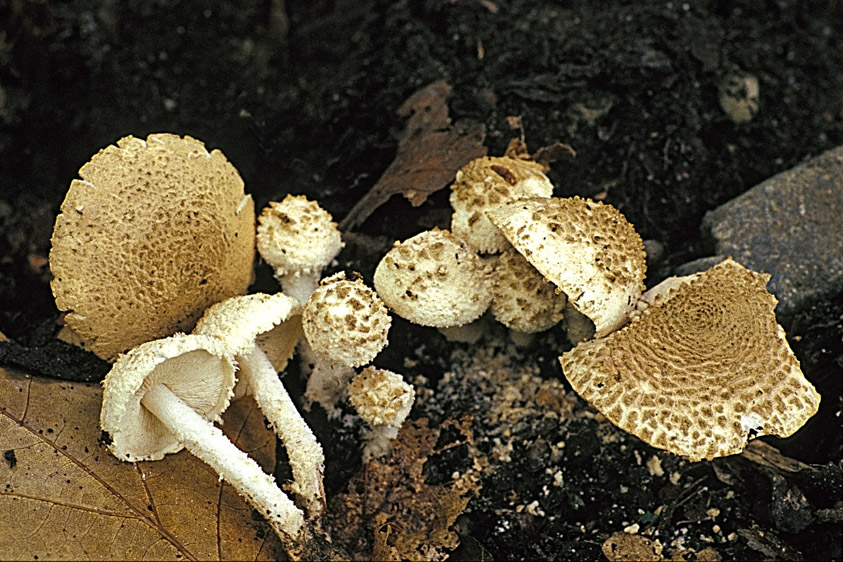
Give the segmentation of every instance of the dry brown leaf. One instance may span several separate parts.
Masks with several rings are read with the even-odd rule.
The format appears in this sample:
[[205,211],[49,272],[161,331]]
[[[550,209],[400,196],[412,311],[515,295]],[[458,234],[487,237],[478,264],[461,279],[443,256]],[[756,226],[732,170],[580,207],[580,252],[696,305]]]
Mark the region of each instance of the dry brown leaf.
[[446,81],[437,81],[416,92],[407,99],[398,110],[398,114],[409,119],[399,141],[395,158],[376,183],[354,206],[338,225],[343,231],[351,230],[363,223],[372,212],[396,194],[401,194],[408,199],[413,206],[420,206],[430,194],[443,188],[452,182],[457,171],[471,160],[485,155],[487,151],[483,144],[485,129],[481,123],[469,120],[452,123],[448,113],[447,98],[452,88]]
[[[215,472],[185,451],[156,462],[126,463],[116,460],[98,440],[101,434],[98,424],[101,396],[100,385],[75,383],[28,376],[0,369],[0,497],[0,559],[201,560],[276,560],[286,558],[280,542],[265,522],[252,520],[252,509],[227,485],[221,485]],[[224,417],[226,434],[266,468],[274,466],[275,439],[263,426],[263,418],[251,398],[234,402]]]
[[[335,497],[329,515],[334,541],[344,545],[349,552],[355,552],[362,559],[389,560],[443,560],[459,543],[459,538],[452,528],[456,519],[465,509],[472,495],[480,489],[478,465],[470,427],[471,417],[458,420],[447,420],[438,427],[429,429],[426,419],[406,422],[393,445],[391,457],[371,461],[348,483],[348,492]],[[425,463],[435,454],[467,444],[473,466],[441,484],[429,484],[424,473]],[[440,432],[449,427],[462,437],[441,447],[436,447]]]

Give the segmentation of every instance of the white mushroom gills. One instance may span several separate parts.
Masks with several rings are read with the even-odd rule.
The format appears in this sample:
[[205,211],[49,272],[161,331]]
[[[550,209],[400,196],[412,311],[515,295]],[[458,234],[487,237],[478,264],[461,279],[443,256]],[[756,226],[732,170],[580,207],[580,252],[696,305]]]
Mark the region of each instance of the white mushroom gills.
[[170,337],[145,343],[120,356],[103,382],[103,398],[100,420],[101,428],[111,436],[109,450],[122,461],[156,460],[185,448],[211,467],[269,521],[273,529],[292,552],[296,552],[306,535],[304,515],[254,460],[236,446],[212,423],[228,405],[234,383],[234,359],[219,340],[209,336],[177,333]]

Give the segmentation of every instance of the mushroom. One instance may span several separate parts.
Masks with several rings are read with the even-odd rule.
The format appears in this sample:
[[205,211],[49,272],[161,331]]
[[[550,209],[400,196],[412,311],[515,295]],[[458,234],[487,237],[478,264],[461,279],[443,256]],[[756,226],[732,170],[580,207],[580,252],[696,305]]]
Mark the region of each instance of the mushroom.
[[567,299],[564,293],[557,293],[553,284],[549,282],[519,253],[510,246],[500,254],[492,270],[492,298],[490,309],[495,319],[509,328],[515,341],[524,343],[529,340],[529,335],[546,330],[557,324],[563,317]]
[[312,367],[305,394],[307,401],[320,403],[329,415],[334,416],[339,413],[336,404],[355,368],[371,362],[386,345],[391,319],[385,306],[377,294],[358,278],[348,279],[340,272],[321,281],[304,308],[302,323],[307,344],[303,350],[303,356]]
[[235,360],[222,342],[210,336],[177,333],[169,337],[144,343],[120,356],[104,379],[100,425],[110,438],[108,448],[119,460],[131,462],[159,459],[185,448],[212,468],[266,518],[290,551],[296,552],[308,535],[303,514],[288,497],[251,457],[234,445],[212,422],[220,420],[220,414],[228,405],[235,382]]
[[51,285],[58,309],[66,312],[65,322],[82,344],[104,359],[113,361],[117,355],[139,344],[191,328],[208,306],[233,295],[244,294],[252,281],[255,250],[255,219],[252,198],[244,193],[243,180],[218,149],[209,153],[198,139],[163,133],[150,135],[144,140],[128,136],[96,153],[79,171],[80,179],[73,179],[55,222],[50,255]]
[[314,201],[310,201],[304,196],[287,195],[281,202],[271,202],[261,213],[258,219],[257,236],[257,248],[261,256],[272,268],[285,293],[295,298],[304,305],[319,282],[322,271],[337,255],[344,245],[339,231],[330,214],[324,210]]
[[219,338],[234,356],[238,366],[240,376],[235,389],[235,398],[247,394],[251,395],[287,450],[294,480],[293,490],[304,503],[305,511],[311,520],[317,520],[324,510],[325,502],[323,475],[324,455],[320,444],[296,407],[278,376],[278,372],[283,371],[294,352],[301,333],[301,306],[297,300],[282,293],[272,294],[257,293],[229,298],[209,308],[197,324],[194,333]]
[[820,396],[805,378],[774,313],[776,298],[764,289],[770,276],[748,270],[729,259],[663,293],[641,313],[640,318],[606,337],[582,343],[560,357],[561,368],[575,390],[615,424],[652,445],[696,461],[739,453],[751,438],[768,434],[789,437],[818,410]]
[[450,202],[453,209],[451,231],[482,253],[497,253],[510,246],[501,233],[488,219],[485,212],[499,205],[522,198],[535,196],[550,197],[553,192],[553,185],[545,174],[546,168],[537,162],[506,156],[501,157],[482,157],[471,161],[458,171],[451,189]]
[[348,395],[349,401],[369,428],[363,455],[365,462],[383,456],[390,451],[390,441],[396,437],[403,423],[409,414],[415,397],[414,390],[410,384],[406,383],[401,375],[387,370],[369,366],[353,378],[348,385]]
[[514,247],[547,279],[568,296],[569,303],[594,323],[596,337],[603,337],[624,324],[644,288],[646,261],[642,239],[619,211],[609,205],[583,198],[545,198],[537,197],[515,201],[488,211],[487,215]]
[[472,247],[449,231],[436,228],[420,233],[402,242],[397,242],[383,257],[376,268],[373,279],[375,290],[391,310],[400,316],[416,324],[444,329],[464,327],[479,318],[489,307],[492,297],[485,264]]

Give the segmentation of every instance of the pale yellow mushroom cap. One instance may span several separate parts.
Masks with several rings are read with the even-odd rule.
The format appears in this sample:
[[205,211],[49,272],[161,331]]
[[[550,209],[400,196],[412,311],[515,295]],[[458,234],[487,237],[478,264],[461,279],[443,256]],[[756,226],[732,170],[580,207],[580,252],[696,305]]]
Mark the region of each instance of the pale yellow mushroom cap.
[[330,214],[319,206],[317,202],[308,200],[305,196],[288,195],[280,202],[271,202],[262,211],[258,218],[257,237],[257,248],[263,259],[274,269],[277,276],[307,274],[319,272],[335,258],[343,247],[340,233]]
[[416,235],[402,242],[396,242],[393,247],[380,261],[374,273],[374,285],[377,292],[390,309],[400,316],[419,325],[443,328],[465,325],[481,316],[489,306],[492,296],[483,262],[474,249],[449,231],[435,228]]
[[277,372],[283,371],[294,352],[301,333],[301,319],[302,307],[298,301],[282,293],[270,294],[256,293],[229,298],[210,307],[197,323],[193,333],[212,336],[221,339],[235,356],[251,353],[256,343],[266,355]]
[[764,289],[769,277],[746,269],[729,259],[667,292],[644,310],[639,319],[607,337],[582,343],[560,357],[563,372],[575,390],[615,424],[652,445],[697,461],[739,453],[752,436],[769,434],[787,437],[801,427],[818,409],[820,396],[805,378],[774,314],[776,298]]
[[255,248],[255,219],[252,198],[244,193],[243,182],[237,171],[217,149],[209,153],[200,140],[164,133],[150,135],[146,141],[129,136],[103,149],[78,171],[81,178],[72,181],[55,223],[49,264],[54,278],[51,284],[58,309],[67,312],[65,321],[83,344],[104,359],[114,360],[117,355],[141,343],[190,329],[208,306],[231,296],[245,293],[253,279]]
[[490,308],[495,319],[511,329],[526,333],[534,333],[546,330],[558,323],[562,319],[567,300],[565,293],[557,293],[553,284],[549,282],[519,253],[511,247],[501,253],[499,258],[495,263],[491,274],[493,296]]
[[415,396],[413,387],[404,381],[402,375],[370,365],[353,378],[348,385],[349,400],[363,420],[372,427],[383,426],[388,426],[399,427],[409,415]]
[[609,205],[583,198],[545,198],[537,197],[512,202],[487,212],[488,217],[501,231],[510,243],[549,281],[566,294],[570,303],[594,323],[597,337],[602,337],[623,325],[643,291],[646,268],[646,259],[642,239],[621,213]]
[[388,344],[388,332],[391,325],[391,319],[385,306],[377,294],[359,279],[346,279],[344,273],[340,272],[322,280],[308,301],[304,309],[302,321],[305,337],[315,353],[330,364],[348,367],[357,367],[369,362]]
[[518,199],[535,196],[550,197],[553,191],[553,185],[544,173],[544,167],[536,162],[504,156],[505,157],[484,157],[473,160],[458,171],[451,189],[450,202],[454,211],[452,216],[451,231],[482,253],[496,253],[510,246],[500,232],[488,219],[485,212],[497,206]]
[[235,383],[235,370],[234,359],[220,340],[208,336],[177,333],[169,337],[144,343],[119,357],[103,381],[103,396],[100,421],[101,427],[111,438],[109,448],[116,457],[124,461],[158,460],[183,448],[182,442],[140,403],[147,389],[157,384],[164,384],[178,397],[206,420],[217,422],[229,403]]

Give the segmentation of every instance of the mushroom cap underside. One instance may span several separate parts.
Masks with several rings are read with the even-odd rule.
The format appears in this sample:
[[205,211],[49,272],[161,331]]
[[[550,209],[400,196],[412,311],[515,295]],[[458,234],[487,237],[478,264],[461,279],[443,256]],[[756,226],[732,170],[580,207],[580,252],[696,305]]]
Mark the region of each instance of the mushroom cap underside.
[[100,419],[101,428],[110,435],[109,448],[116,457],[124,461],[158,460],[170,453],[178,452],[183,446],[174,435],[142,405],[141,400],[148,389],[157,384],[164,384],[186,404],[207,420],[216,422],[229,403],[235,382],[234,360],[221,341],[208,336],[177,333],[169,337],[144,343],[119,357],[103,381],[103,396]]
[[49,264],[54,277],[51,285],[58,309],[66,312],[65,321],[89,349],[108,360],[141,343],[180,331],[189,331],[207,307],[230,296],[245,293],[252,281],[255,250],[254,206],[237,171],[217,149],[209,153],[200,140],[164,133],[151,135],[145,140],[128,136],[98,152],[79,172],[80,178],[72,181],[54,226]]
[[668,296],[645,309],[639,319],[604,338],[582,343],[560,357],[563,371],[575,390],[615,424],[654,446],[696,460],[740,453],[749,438],[767,434],[789,437],[818,410],[820,396],[805,377],[774,316],[776,298],[764,289],[769,276],[749,271],[730,259],[670,290]]
[[595,323],[596,337],[602,337],[623,325],[643,290],[646,271],[646,258],[642,239],[621,213],[610,205],[578,197],[566,198],[553,198],[533,197],[508,203],[487,212],[487,216],[501,231],[509,242],[549,281],[566,294],[570,303]]

